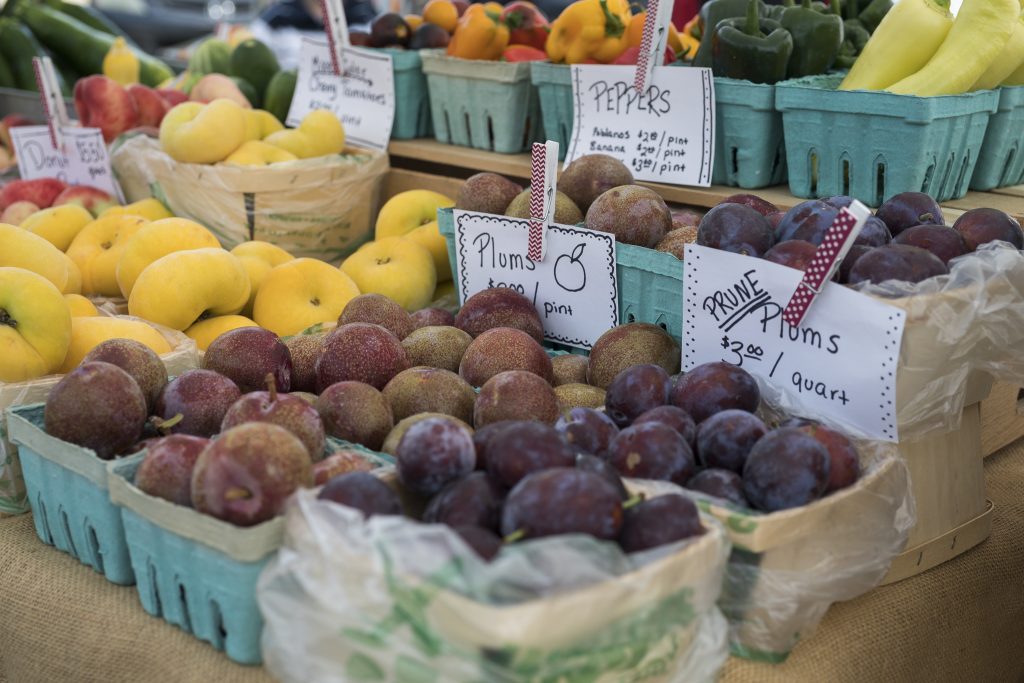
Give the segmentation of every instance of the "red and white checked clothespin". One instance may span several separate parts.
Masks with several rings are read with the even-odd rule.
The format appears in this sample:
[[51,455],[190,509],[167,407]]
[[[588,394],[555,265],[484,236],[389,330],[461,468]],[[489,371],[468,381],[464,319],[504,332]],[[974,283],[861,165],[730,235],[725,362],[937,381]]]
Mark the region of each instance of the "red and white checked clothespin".
[[53,146],[56,150],[64,151],[63,127],[70,124],[65,102],[59,86],[52,60],[48,57],[33,57],[33,66],[37,87],[39,91]]
[[341,48],[350,46],[349,32],[345,13],[343,7],[342,0],[320,0],[323,17],[324,28],[328,41],[329,48],[335,73],[339,76],[343,74],[341,55]]
[[783,313],[783,319],[793,327],[799,326],[811,306],[825,284],[831,280],[835,272],[849,251],[871,213],[865,205],[855,200],[849,207],[841,209],[837,217],[825,235],[822,244],[818,247],[814,257],[808,266],[802,279]]
[[543,261],[546,251],[546,226],[553,221],[555,206],[555,191],[559,143],[550,140],[545,143],[533,143],[532,148],[531,171],[530,220],[528,242],[528,258],[535,262]]
[[653,78],[653,68],[662,64],[668,37],[668,26],[670,21],[673,5],[673,0],[649,0],[646,11],[634,80],[634,87],[639,92],[643,92]]

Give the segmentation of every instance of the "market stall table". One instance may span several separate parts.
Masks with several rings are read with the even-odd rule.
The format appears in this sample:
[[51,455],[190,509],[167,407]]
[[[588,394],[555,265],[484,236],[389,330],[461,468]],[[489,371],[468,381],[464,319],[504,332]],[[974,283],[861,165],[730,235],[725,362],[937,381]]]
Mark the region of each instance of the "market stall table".
[[[730,659],[720,679],[723,683],[910,681],[942,681],[1003,682],[1024,680],[1024,529],[1024,442],[1019,441],[986,460],[987,491],[996,508],[991,537],[976,549],[920,576],[875,590],[855,601],[834,605],[813,637],[799,644],[787,662],[777,666]],[[216,650],[143,611],[134,589],[115,586],[84,565],[42,544],[35,535],[30,515],[0,519],[0,683],[68,681],[253,682],[272,680],[263,669],[237,666]]]

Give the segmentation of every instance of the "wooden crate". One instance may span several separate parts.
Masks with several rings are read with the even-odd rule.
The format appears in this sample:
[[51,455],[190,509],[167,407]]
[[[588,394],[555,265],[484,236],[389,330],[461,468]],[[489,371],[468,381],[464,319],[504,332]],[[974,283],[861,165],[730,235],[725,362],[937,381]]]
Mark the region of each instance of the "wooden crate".
[[882,584],[892,583],[914,576],[943,563],[969,550],[986,539],[991,531],[992,502],[986,501],[981,442],[981,403],[974,403],[964,409],[961,428],[952,432],[941,432],[917,441],[900,445],[900,452],[907,463],[917,510],[917,522],[908,539],[906,550],[894,560]]
[[1024,389],[1018,385],[1004,382],[996,382],[988,399],[981,403],[981,430],[982,456],[986,457],[1024,437]]

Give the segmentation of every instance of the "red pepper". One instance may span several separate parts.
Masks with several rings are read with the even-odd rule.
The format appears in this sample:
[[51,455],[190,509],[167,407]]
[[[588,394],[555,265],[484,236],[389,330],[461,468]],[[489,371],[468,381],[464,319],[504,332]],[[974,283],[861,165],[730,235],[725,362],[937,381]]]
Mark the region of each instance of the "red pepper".
[[510,45],[525,45],[544,50],[550,30],[549,21],[542,11],[532,3],[525,0],[517,0],[506,6],[502,14],[502,19],[508,26],[510,30]]
[[548,57],[546,51],[527,45],[510,45],[504,51],[502,55],[503,60],[509,62],[547,61]]
[[[615,60],[611,63],[617,65],[635,65],[637,64],[640,51],[640,47],[629,47]],[[676,54],[668,47],[665,48],[664,65],[668,65],[676,61]]]

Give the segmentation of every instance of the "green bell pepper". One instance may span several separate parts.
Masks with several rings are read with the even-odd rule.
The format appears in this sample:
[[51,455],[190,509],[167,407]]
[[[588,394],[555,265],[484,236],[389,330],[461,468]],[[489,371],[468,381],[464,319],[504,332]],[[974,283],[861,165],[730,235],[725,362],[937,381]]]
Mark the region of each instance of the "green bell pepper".
[[713,74],[718,76],[751,81],[755,83],[772,84],[785,79],[794,44],[791,35],[777,22],[760,16],[759,0],[749,0],[746,17],[723,20],[718,26],[711,40]]
[[[720,22],[727,19],[744,17],[747,11],[748,0],[712,0],[703,5],[700,11],[701,23],[703,27],[703,35],[701,39],[701,45],[694,58],[693,65],[699,67],[712,67],[711,49],[710,45],[716,29]],[[764,14],[764,6],[759,0],[758,9],[759,15]]]
[[825,73],[835,62],[843,42],[843,22],[840,12],[840,0],[833,0],[831,13],[823,14],[814,10],[810,0],[803,0],[802,6],[786,8],[781,20],[781,26],[791,34],[794,48],[787,73],[788,78],[794,78]]
[[869,33],[873,33],[889,11],[893,6],[892,0],[871,0],[870,4],[860,10],[859,19]]

